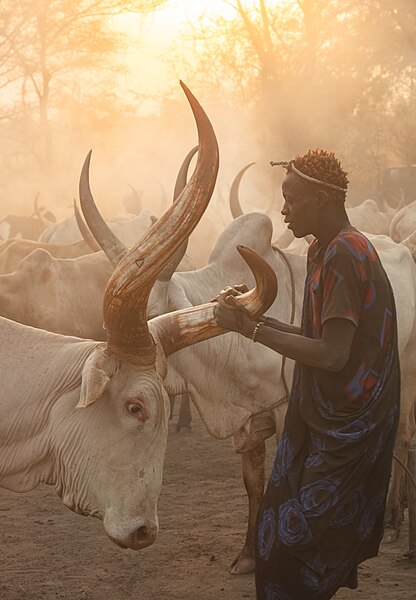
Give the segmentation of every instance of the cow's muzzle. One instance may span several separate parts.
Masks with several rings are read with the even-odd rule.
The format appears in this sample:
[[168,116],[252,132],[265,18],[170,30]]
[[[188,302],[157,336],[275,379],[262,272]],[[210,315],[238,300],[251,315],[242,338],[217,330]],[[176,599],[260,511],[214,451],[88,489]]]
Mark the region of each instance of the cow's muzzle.
[[145,521],[133,531],[124,535],[116,535],[112,534],[107,531],[107,534],[113,543],[124,549],[141,550],[153,544],[156,539],[158,531],[158,527],[153,521]]

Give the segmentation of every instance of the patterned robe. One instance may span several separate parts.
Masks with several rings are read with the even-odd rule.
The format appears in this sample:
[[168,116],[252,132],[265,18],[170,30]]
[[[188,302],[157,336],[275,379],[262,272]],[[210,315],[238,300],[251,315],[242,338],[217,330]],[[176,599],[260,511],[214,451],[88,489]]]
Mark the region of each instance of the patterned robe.
[[377,555],[383,532],[383,519],[399,413],[400,383],[395,305],[392,289],[375,249],[363,234],[351,227],[340,231],[327,245],[319,246],[316,239],[309,248],[301,329],[304,336],[317,339],[321,337],[323,324],[330,318],[350,319],[356,326],[350,358],[340,373],[296,364],[283,435],[278,446],[271,475],[258,517],[256,537],[256,587],[258,600],[323,600],[331,598],[340,587],[357,588],[358,563]]

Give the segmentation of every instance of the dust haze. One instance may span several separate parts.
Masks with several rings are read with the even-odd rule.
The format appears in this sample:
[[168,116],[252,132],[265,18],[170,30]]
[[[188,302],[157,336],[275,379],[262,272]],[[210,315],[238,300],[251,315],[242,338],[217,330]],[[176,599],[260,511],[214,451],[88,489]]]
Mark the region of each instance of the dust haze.
[[[157,34],[147,48],[137,42],[145,32],[149,37],[151,10],[136,22],[143,29],[121,35],[110,18],[94,21],[98,44],[103,43],[97,59],[91,46],[84,64],[76,46],[63,50],[53,45],[46,52],[48,95],[45,99],[45,72],[41,69],[37,28],[29,29],[20,40],[27,60],[24,69],[13,52],[1,57],[1,120],[0,197],[2,214],[32,214],[35,195],[39,192],[39,203],[56,214],[58,221],[72,214],[72,200],[78,197],[78,179],[85,155],[92,148],[91,186],[96,201],[106,218],[126,211],[123,199],[135,188],[142,196],[142,205],[159,217],[171,201],[176,174],[185,155],[197,143],[197,134],[191,110],[178,82],[182,79],[199,100],[213,124],[220,146],[220,171],[209,211],[225,226],[232,219],[228,206],[229,187],[238,170],[250,162],[255,162],[241,182],[241,201],[244,210],[281,210],[281,169],[269,167],[269,160],[286,160],[315,146],[334,151],[349,174],[351,184],[348,199],[352,205],[377,195],[383,168],[414,162],[416,149],[416,132],[411,119],[416,107],[414,87],[416,41],[412,1],[389,4],[311,0],[301,3],[285,0],[267,3],[236,2],[234,13],[225,19],[216,8],[178,27],[168,52]],[[156,91],[149,90],[148,81],[156,75],[146,71],[146,61],[152,52],[166,66]],[[16,4],[5,2],[2,15],[18,19]],[[53,23],[54,0],[49,0],[45,23]],[[137,45],[137,57],[132,61],[129,43]],[[109,37],[105,45],[100,36],[105,27]],[[4,40],[8,32],[5,17],[2,22]],[[160,2],[158,12],[173,2]],[[152,110],[144,110],[151,99]]]

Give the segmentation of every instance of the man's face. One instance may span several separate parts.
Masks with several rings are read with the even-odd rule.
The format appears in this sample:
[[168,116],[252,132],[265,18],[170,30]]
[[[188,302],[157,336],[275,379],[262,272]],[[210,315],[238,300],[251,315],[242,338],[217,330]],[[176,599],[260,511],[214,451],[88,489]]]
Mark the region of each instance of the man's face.
[[312,234],[316,235],[319,229],[319,201],[317,196],[317,192],[311,184],[309,184],[296,174],[290,171],[282,182],[282,190],[285,201],[281,213],[285,218],[285,222],[296,238],[301,238],[307,235]]

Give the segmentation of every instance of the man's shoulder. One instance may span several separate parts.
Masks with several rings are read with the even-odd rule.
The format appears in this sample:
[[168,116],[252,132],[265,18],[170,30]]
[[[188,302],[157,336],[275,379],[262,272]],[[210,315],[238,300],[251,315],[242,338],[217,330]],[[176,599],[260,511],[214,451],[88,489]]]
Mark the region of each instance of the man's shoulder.
[[368,238],[361,232],[354,228],[348,228],[340,231],[331,241],[328,245],[325,254],[324,262],[326,263],[336,256],[348,256],[355,260],[362,262],[368,261],[372,262],[376,260],[377,256],[376,250]]

